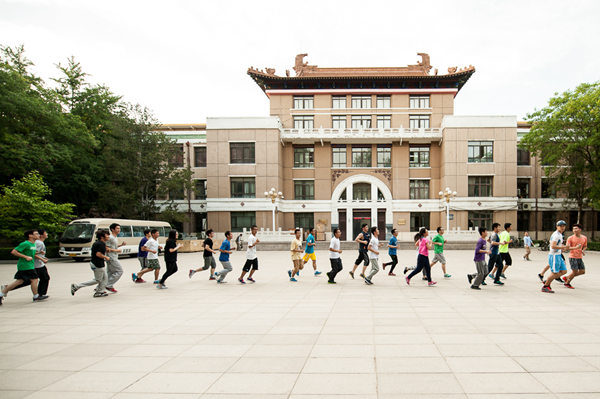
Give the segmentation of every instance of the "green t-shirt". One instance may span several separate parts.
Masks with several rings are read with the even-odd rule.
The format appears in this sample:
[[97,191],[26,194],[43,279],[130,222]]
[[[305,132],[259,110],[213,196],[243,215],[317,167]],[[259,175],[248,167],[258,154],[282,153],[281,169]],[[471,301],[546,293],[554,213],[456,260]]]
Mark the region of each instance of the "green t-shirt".
[[510,236],[509,232],[505,231],[503,231],[499,236],[500,242],[504,241],[507,243],[504,245],[500,245],[499,248],[499,252],[502,253],[508,253],[508,243],[510,240]]
[[440,243],[443,245],[435,245],[434,243],[434,253],[443,253],[443,249],[444,241],[445,241],[442,235],[438,234],[432,239],[432,242],[436,243]]
[[17,252],[32,258],[32,260],[28,261],[23,258],[18,258],[17,270],[33,270],[35,267],[34,257],[36,252],[35,242],[24,241],[15,248]]

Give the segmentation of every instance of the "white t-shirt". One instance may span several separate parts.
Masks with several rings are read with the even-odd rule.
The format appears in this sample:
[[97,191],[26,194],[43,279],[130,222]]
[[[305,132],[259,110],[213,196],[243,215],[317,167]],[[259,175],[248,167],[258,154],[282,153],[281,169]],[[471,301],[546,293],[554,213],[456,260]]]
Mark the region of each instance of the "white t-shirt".
[[150,250],[157,251],[156,253],[151,253],[153,252],[148,251],[147,259],[158,259],[158,243],[155,239],[151,238],[143,245]]
[[[369,245],[373,251],[378,251],[379,244],[379,240],[377,238],[373,237],[372,237],[369,243]],[[371,251],[369,251],[369,259],[378,259],[378,254],[375,253]]]
[[557,242],[557,245],[563,245],[563,236],[559,231],[555,231],[552,235],[550,239],[550,255],[558,255],[562,254],[562,250],[558,249],[552,249],[552,242],[555,241]]
[[256,249],[255,244],[258,238],[251,234],[248,239],[247,244],[247,249],[246,258],[249,260],[253,260],[257,258],[256,253]]
[[[334,236],[331,240],[329,248],[331,249],[340,250],[340,243],[339,239]],[[340,258],[340,254],[338,252],[334,252],[330,250],[329,253],[329,258],[332,259],[338,259]]]

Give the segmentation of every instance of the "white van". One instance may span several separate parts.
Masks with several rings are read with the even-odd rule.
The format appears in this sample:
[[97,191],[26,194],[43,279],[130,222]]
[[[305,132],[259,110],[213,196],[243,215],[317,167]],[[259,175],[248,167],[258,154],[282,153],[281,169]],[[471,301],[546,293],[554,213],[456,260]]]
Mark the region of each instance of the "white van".
[[144,236],[143,231],[146,229],[159,229],[159,243],[164,244],[171,228],[170,224],[166,222],[157,221],[91,218],[87,219],[74,220],[69,224],[60,239],[60,248],[59,253],[61,257],[71,258],[81,263],[85,258],[91,258],[91,249],[92,245],[96,240],[96,232],[102,229],[110,232],[109,226],[114,223],[121,225],[121,231],[118,237],[119,244],[124,241],[127,244],[121,247],[122,251],[120,255],[127,255],[133,257],[137,256],[139,244],[141,240]]

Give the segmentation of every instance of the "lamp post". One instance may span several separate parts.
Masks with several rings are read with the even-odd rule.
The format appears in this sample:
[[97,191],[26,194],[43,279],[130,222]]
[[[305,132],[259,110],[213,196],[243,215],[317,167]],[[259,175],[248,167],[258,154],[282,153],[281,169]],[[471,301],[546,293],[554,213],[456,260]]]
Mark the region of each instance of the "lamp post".
[[284,198],[282,192],[277,192],[274,187],[268,192],[264,192],[264,194],[267,200],[269,200],[270,199],[273,205],[272,215],[273,227],[273,232],[275,232],[275,204],[278,199],[282,199]]
[[449,217],[449,208],[450,198],[454,199],[456,197],[457,193],[456,191],[452,191],[451,189],[447,187],[445,191],[440,191],[439,194],[441,200],[445,199],[446,201],[447,215],[447,231],[450,231],[449,222],[450,218]]

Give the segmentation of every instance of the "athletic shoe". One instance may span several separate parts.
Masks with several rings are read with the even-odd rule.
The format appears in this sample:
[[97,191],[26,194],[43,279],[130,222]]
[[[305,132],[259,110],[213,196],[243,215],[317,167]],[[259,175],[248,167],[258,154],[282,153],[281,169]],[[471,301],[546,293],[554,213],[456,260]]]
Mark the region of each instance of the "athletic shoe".
[[296,274],[296,276],[299,276],[299,272],[300,272],[299,270]]
[[538,274],[538,276],[540,280],[540,281],[544,282],[543,275],[542,274]]
[[428,282],[428,286],[432,286],[438,283],[434,281],[430,281],[432,282]]
[[403,271],[403,274],[406,274],[408,270],[408,267],[405,267]]
[[159,280],[156,280],[152,283],[157,284],[161,283],[160,282]]
[[383,269],[384,271],[387,265],[387,263],[383,263],[382,265],[383,267]]
[[209,279],[209,282],[211,280],[215,280],[215,277],[211,275]]
[[482,288],[471,285],[471,287],[469,288],[476,290],[482,290],[480,289]]
[[168,289],[168,287],[163,284],[159,284],[155,287],[157,287],[157,289]]
[[[1,285],[0,287],[0,291],[2,291],[8,286],[6,285]],[[8,294],[4,294],[4,297],[8,296],[6,295]]]
[[390,273],[389,271],[388,276],[395,276],[397,275],[391,272]]
[[422,277],[422,281],[423,280],[425,281],[429,279],[426,277]]
[[500,281],[494,281],[494,284],[500,285],[504,285],[504,283]]
[[77,288],[76,288],[75,284],[71,284],[71,295],[74,296],[76,291],[79,289]]
[[365,278],[367,277],[362,273],[360,273],[359,276],[364,279]]
[[354,280],[354,274],[351,270],[349,273]]
[[567,277],[565,276],[563,276],[562,279],[564,282],[567,282]]
[[405,280],[408,285],[410,285],[410,281],[409,277],[405,277]]
[[217,283],[220,284],[227,283],[227,281],[225,281],[217,280]]
[[97,292],[95,293],[94,293],[93,297],[107,297],[108,295],[108,293],[104,292]]
[[367,285],[371,285],[373,284],[369,279],[365,277],[364,280]]
[[334,281],[328,281],[328,284],[336,284],[336,282]]
[[553,293],[554,293],[553,289],[552,291],[550,287],[544,286],[541,290],[542,292]]
[[482,281],[481,285],[488,285],[484,282],[486,281]]
[[298,281],[294,278],[290,278],[290,281],[295,282],[296,282]]
[[242,278],[238,278],[238,281],[242,284],[246,284],[243,280]]
[[491,272],[488,276],[488,277],[493,279],[494,277],[494,276]]
[[471,274],[467,274],[467,277],[470,285],[472,283],[473,277]]
[[106,287],[106,290],[111,292],[113,293],[117,293],[118,291],[112,287],[108,288],[110,287]]
[[0,307],[2,304],[2,302],[4,298],[4,294],[3,296],[0,296]]
[[196,273],[195,270],[191,269],[190,268],[189,274],[189,278],[190,278]]
[[215,280],[216,278],[218,281],[219,272],[215,272],[213,276]]
[[136,273],[132,273],[132,279],[134,283],[135,283],[138,278]]
[[253,279],[254,278],[249,277],[248,276],[247,281],[249,281],[253,283],[257,282]]
[[48,297],[47,295],[38,295],[38,297],[34,297],[33,300],[34,302],[39,301],[41,301],[49,298]]
[[564,284],[565,281],[561,280],[560,278],[556,278],[555,281],[559,282],[560,284]]
[[292,278],[292,271],[290,270],[288,270],[288,274],[289,278]]
[[146,281],[141,278],[137,278],[135,281],[135,283],[146,283]]
[[314,274],[316,276],[320,275],[321,274],[323,273],[319,271],[315,271]]
[[574,287],[568,283],[566,283],[565,282],[564,287],[571,289],[574,289]]
[[524,260],[526,260],[524,256],[521,258]]
[[501,274],[501,278],[506,279],[506,276],[503,274]]
[[452,276],[449,274],[444,274],[444,278],[449,278]]

